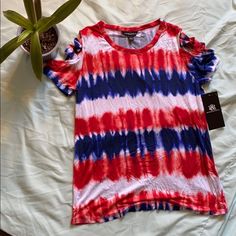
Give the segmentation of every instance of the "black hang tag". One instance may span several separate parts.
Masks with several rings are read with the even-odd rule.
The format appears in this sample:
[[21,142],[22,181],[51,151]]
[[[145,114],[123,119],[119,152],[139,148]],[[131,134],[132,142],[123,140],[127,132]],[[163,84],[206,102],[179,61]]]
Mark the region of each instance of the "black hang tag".
[[216,129],[221,127],[225,127],[225,125],[221,108],[219,100],[217,91],[213,91],[215,92],[206,93],[201,95],[203,103],[204,109],[209,130]]

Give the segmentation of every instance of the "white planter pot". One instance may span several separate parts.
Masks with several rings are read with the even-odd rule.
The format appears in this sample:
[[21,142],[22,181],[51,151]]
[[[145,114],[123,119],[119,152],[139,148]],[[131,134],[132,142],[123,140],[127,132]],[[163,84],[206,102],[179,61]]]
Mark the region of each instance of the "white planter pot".
[[[49,59],[54,59],[57,55],[59,47],[60,35],[59,31],[57,26],[56,25],[52,27],[55,29],[55,30],[57,34],[58,38],[57,42],[54,48],[50,51],[46,53],[42,54],[43,60],[44,61],[51,60]],[[25,49],[23,45],[20,46],[23,51],[28,55],[30,55],[30,52]],[[19,27],[17,31],[17,35],[20,35],[22,31],[23,28],[21,27]]]

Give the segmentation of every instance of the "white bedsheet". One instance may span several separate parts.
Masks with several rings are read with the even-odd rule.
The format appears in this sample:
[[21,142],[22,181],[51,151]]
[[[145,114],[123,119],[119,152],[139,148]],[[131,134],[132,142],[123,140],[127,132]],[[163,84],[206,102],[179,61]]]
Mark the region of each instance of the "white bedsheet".
[[[1,161],[1,228],[12,235],[23,236],[55,236],[106,236],[174,236],[182,235],[195,236],[236,235],[236,10],[236,2],[232,0],[160,0],[156,1],[152,0],[84,0],[76,11],[59,25],[61,36],[60,53],[62,54],[66,45],[72,41],[79,29],[95,23],[99,20],[103,20],[109,23],[129,25],[142,24],[153,20],[159,17],[182,27],[188,34],[206,42],[207,46],[214,48],[221,61],[217,71],[206,91],[218,90],[226,127],[210,131],[211,138],[216,164],[225,192],[229,208],[228,215],[217,217],[198,215],[192,212],[170,212],[158,211],[128,213],[123,219],[101,224],[70,226],[72,199],[73,126],[74,110],[74,97],[68,98],[60,93],[52,82],[45,77],[40,82],[35,78],[31,68],[29,59],[19,48],[1,65],[1,114],[2,118]],[[2,44],[14,36],[16,32],[16,26],[2,17]],[[9,9],[20,11],[25,14],[23,7],[23,1],[15,0],[1,0],[2,7],[1,11]],[[50,14],[65,0],[42,0],[44,16]]]

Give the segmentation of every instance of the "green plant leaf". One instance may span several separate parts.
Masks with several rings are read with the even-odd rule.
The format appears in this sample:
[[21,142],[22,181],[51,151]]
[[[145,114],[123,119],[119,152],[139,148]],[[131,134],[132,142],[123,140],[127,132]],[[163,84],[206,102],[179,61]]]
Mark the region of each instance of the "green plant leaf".
[[36,15],[35,9],[34,7],[33,0],[23,0],[24,2],[25,9],[29,20],[33,23],[31,24],[35,24],[37,20]]
[[30,49],[31,59],[32,67],[35,74],[38,79],[41,80],[42,74],[43,62],[42,57],[41,46],[39,36],[39,34],[36,30],[31,36],[31,51]]
[[44,17],[40,19],[34,26],[35,28],[39,33],[47,31],[50,27],[52,27],[51,23],[54,19],[56,17]]
[[54,18],[55,16],[54,24],[57,24],[62,21],[67,17],[77,8],[81,1],[82,0],[70,0],[68,1],[59,7],[52,15]]
[[38,27],[39,32],[47,31],[48,29],[64,20],[67,17],[77,8],[81,1],[82,0],[68,0],[68,1],[59,7],[49,18],[46,24],[47,25],[40,24],[39,29]]
[[33,24],[27,19],[23,16],[16,12],[11,10],[6,10],[8,11],[3,11],[3,15],[9,20],[18,25],[21,26],[26,29],[32,30],[33,28]]
[[26,35],[25,33],[24,38],[22,35],[21,40],[18,41],[18,40],[20,36],[18,36],[12,39],[4,45],[1,47],[0,52],[0,65],[14,50],[22,44],[29,38],[30,38],[30,35]]
[[33,31],[31,30],[24,30],[19,36],[17,42],[17,43],[21,41],[23,39],[30,35]]
[[36,12],[37,22],[40,18],[41,20],[42,14],[41,0],[34,0],[35,12]]

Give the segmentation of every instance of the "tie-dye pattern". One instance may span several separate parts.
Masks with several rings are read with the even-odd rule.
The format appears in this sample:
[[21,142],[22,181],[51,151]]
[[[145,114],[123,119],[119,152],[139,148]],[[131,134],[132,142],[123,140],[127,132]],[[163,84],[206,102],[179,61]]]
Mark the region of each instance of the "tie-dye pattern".
[[[201,85],[209,81],[219,61],[213,50],[206,47],[204,43],[198,41],[193,37],[188,37],[179,27],[159,19],[141,26],[128,27],[108,24],[102,21],[82,29],[73,44],[69,45],[65,51],[66,55],[65,60],[52,60],[45,65],[44,72],[66,96],[72,95],[75,91],[76,100],[74,137],[75,141],[73,185],[73,207],[72,224],[86,224],[110,221],[123,216],[129,211],[154,210],[178,210],[187,209],[202,213],[214,215],[219,215],[227,213],[227,207],[222,186],[215,166],[209,134],[200,95],[204,92]],[[149,43],[141,47],[131,48],[121,46],[124,39],[116,41],[115,37],[121,35],[123,31],[130,31],[145,32]]]

